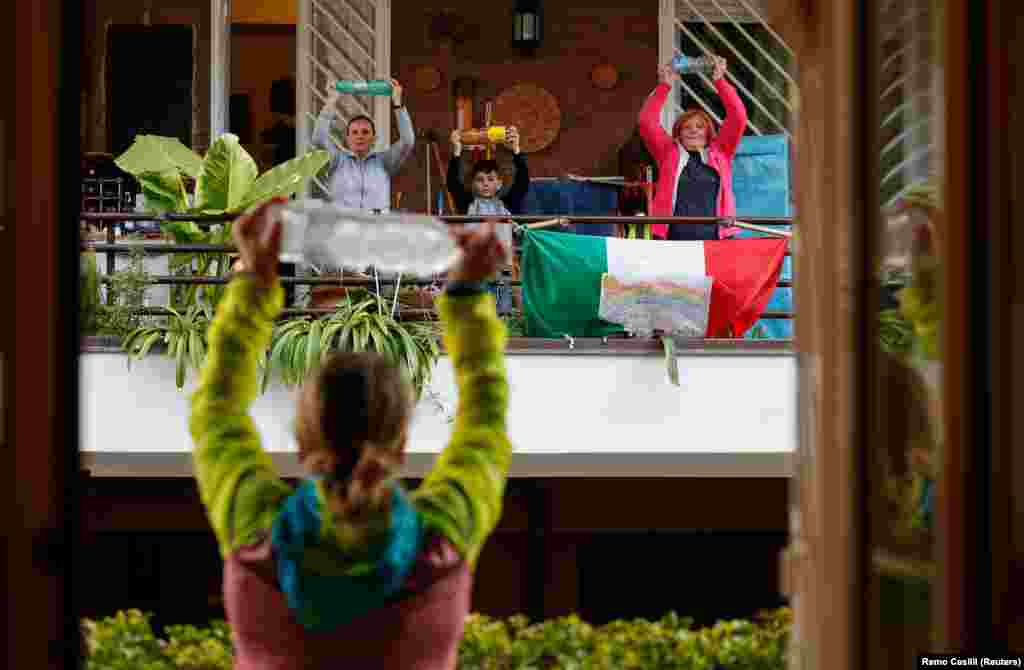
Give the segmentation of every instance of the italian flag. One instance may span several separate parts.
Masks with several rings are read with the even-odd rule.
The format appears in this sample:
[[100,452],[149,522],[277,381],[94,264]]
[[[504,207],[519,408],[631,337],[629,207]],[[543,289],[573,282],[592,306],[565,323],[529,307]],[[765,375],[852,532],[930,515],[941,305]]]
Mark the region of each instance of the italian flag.
[[[633,281],[676,280],[675,289],[690,296],[698,295],[706,306],[706,318],[702,324],[705,337],[740,337],[758,320],[776,287],[787,248],[786,239],[750,239],[703,241],[673,241],[622,239],[542,231],[526,230],[523,237],[521,274],[527,333],[535,337],[600,337],[624,331],[622,325],[601,318],[600,314],[610,315],[608,287],[631,289]],[[606,294],[602,304],[602,284]]]

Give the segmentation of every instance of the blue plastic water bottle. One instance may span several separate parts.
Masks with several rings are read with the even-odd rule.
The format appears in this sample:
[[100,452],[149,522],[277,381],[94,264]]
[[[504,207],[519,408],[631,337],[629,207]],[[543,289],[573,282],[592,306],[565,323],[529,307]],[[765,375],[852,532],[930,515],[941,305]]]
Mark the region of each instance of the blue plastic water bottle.
[[705,73],[703,74],[711,74],[715,66],[715,62],[712,58],[707,56],[697,57],[688,56],[683,53],[674,57],[671,62],[672,68],[681,75]]

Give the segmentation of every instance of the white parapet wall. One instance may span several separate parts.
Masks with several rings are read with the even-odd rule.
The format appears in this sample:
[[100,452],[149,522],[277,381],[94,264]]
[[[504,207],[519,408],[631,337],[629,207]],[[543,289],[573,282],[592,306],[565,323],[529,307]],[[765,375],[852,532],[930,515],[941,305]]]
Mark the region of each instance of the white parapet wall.
[[[791,352],[702,351],[684,352],[679,359],[681,387],[668,383],[664,359],[658,355],[562,353],[510,353],[506,359],[510,385],[509,432],[514,448],[512,477],[789,477],[797,436],[796,399],[796,359]],[[129,367],[123,353],[83,353],[81,357],[81,434],[84,465],[96,476],[162,477],[191,475],[191,440],[187,430],[188,396],[193,387],[194,371],[185,390],[175,389],[173,361],[162,355],[151,355]],[[457,392],[449,358],[441,356],[430,386],[443,407],[425,398],[417,408],[410,440],[406,476],[423,476],[448,441]],[[282,476],[299,476],[293,435],[294,391],[275,383],[253,405],[251,413]]]

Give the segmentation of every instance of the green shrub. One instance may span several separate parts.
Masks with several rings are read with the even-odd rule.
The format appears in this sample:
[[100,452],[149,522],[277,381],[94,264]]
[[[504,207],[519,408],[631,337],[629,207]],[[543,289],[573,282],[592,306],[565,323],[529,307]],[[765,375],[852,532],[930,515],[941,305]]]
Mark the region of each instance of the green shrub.
[[80,332],[84,334],[95,334],[98,329],[98,314],[101,303],[100,283],[97,265],[97,259],[95,251],[87,251],[80,254],[80,311],[79,324]]
[[85,620],[82,625],[86,658],[86,670],[177,670],[165,651],[166,643],[156,637],[150,623],[150,616],[136,610],[119,611],[115,616],[98,621]]
[[[574,615],[530,624],[526,617],[516,616],[503,620],[476,614],[469,615],[459,651],[458,670],[783,670],[791,622],[791,612],[785,608],[763,614],[754,621],[741,620],[723,621],[706,628],[692,629],[692,620],[670,614],[655,622],[643,620],[617,621],[601,626],[590,625]],[[149,616],[132,609],[98,621],[84,621],[83,630],[87,651],[87,670],[228,670],[233,666],[229,627],[223,621],[213,621],[209,627],[167,626],[165,639],[158,638],[152,629]]]
[[[98,270],[96,253],[92,251],[83,252],[80,257],[80,334],[85,335],[102,335],[124,337],[141,325],[142,319],[136,310],[144,305],[150,278],[144,269],[142,248],[137,245],[128,252],[126,267],[106,277],[106,301],[101,300],[100,277]],[[137,241],[133,237],[130,242]]]

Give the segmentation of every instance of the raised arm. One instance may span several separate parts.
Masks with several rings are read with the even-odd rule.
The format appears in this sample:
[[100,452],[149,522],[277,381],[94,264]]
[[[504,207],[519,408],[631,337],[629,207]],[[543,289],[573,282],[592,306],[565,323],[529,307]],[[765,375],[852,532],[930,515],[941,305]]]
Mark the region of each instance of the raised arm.
[[660,163],[673,145],[673,139],[661,124],[661,114],[672,88],[672,82],[679,77],[670,67],[662,65],[659,69],[659,84],[649,96],[644,103],[639,114],[638,123],[641,138],[654,159]]
[[510,143],[513,153],[514,174],[512,184],[502,199],[509,211],[513,214],[520,214],[522,202],[527,194],[530,184],[529,171],[525,156],[520,152],[518,131],[513,127],[513,137]]
[[331,135],[331,131],[337,117],[336,105],[339,94],[332,86],[328,92],[328,99],[317,118],[311,140],[312,147],[329,151],[330,155],[331,169],[333,169],[338,158],[340,151]]
[[717,139],[720,148],[727,156],[731,157],[735,154],[744,134],[748,120],[747,110],[736,90],[725,78],[726,63],[724,59],[719,58],[713,77],[716,90],[724,106],[726,115]]
[[506,424],[508,393],[504,356],[506,330],[496,315],[494,299],[474,280],[490,277],[505,254],[505,247],[494,238],[493,224],[486,224],[473,238],[480,247],[486,244],[488,273],[453,273],[456,279],[439,301],[439,310],[444,326],[445,344],[454,369],[458,390],[458,405],[453,434],[449,444],[413,498],[427,526],[447,537],[470,565],[474,565],[484,543],[499,521],[511,453]]
[[[269,530],[281,505],[292,490],[276,474],[269,456],[261,447],[261,440],[248,410],[257,394],[257,368],[271,337],[273,321],[283,305],[283,290],[276,279],[276,268],[272,279],[258,272],[244,272],[230,282],[208,332],[208,352],[197,389],[191,399],[189,426],[195,446],[193,461],[200,494],[223,555],[258,539],[261,531]],[[250,217],[234,224],[236,231],[244,227]],[[263,216],[265,205],[254,216]]]
[[398,141],[387,148],[383,154],[385,168],[390,175],[394,176],[412,153],[415,145],[415,133],[409,112],[402,102],[402,87],[396,80],[392,79],[393,92],[392,101],[395,112],[399,135]]
[[446,186],[454,201],[457,208],[456,214],[465,214],[473,199],[472,193],[466,189],[463,180],[462,162],[460,157],[462,145],[459,139],[459,130],[454,130],[451,135],[452,151],[448,167],[446,182]]

